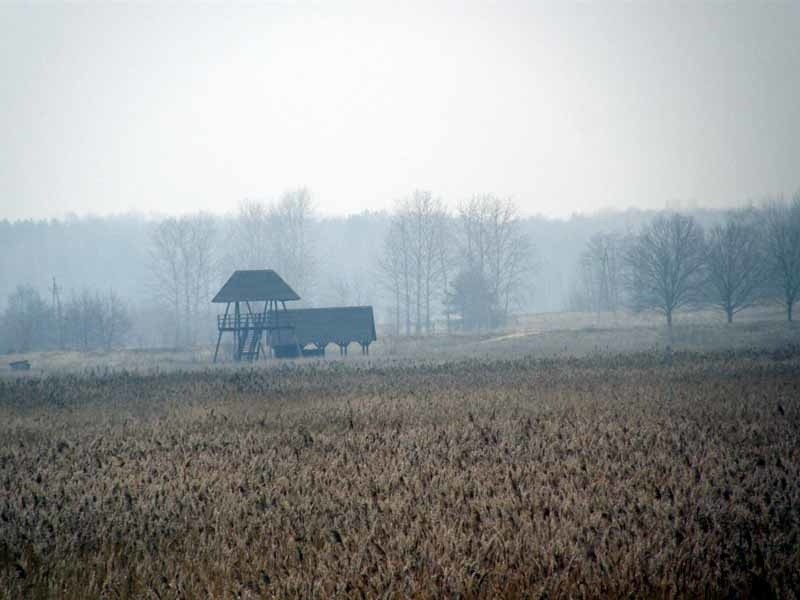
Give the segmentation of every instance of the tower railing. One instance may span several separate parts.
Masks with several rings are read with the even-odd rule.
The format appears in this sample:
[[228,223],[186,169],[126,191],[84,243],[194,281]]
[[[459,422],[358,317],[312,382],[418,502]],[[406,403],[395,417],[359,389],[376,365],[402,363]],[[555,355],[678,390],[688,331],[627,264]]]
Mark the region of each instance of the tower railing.
[[266,316],[262,313],[257,313],[253,314],[241,314],[237,317],[236,315],[217,315],[218,330],[223,331],[243,330],[252,329],[294,329],[294,324],[287,321],[279,316],[274,316],[269,312]]
[[264,314],[256,313],[258,314],[230,315],[217,315],[218,330],[223,331],[254,329],[263,329],[267,323],[267,318]]

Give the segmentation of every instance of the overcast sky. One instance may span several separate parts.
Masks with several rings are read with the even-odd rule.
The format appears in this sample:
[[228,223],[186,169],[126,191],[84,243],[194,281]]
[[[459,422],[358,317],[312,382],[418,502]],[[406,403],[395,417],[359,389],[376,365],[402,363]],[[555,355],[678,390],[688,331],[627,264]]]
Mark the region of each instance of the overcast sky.
[[609,207],[684,205],[732,206],[769,193],[792,193],[800,186],[800,3],[639,3],[535,4],[528,2],[440,3],[298,2],[262,4],[0,4],[0,218],[47,217],[75,213],[233,211],[242,198],[274,198],[287,188],[308,185],[322,214],[390,208],[394,200],[420,188],[432,190],[452,205],[478,191],[515,197],[526,213],[562,216]]

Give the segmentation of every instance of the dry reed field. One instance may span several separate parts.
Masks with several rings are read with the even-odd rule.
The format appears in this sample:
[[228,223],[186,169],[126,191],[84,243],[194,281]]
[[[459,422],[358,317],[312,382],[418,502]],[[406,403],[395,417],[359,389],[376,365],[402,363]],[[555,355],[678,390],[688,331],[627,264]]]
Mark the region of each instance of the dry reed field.
[[159,373],[68,374],[0,380],[0,598],[334,598],[798,597],[800,588],[800,350],[675,354],[669,365],[656,353],[550,359],[475,360],[399,365],[328,363],[255,369]]

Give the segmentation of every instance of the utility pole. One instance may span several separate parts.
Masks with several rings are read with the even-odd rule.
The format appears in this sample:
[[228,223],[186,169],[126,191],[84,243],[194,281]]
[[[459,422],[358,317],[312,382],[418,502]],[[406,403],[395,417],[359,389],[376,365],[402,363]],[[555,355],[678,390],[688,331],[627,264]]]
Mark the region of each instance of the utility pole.
[[56,326],[58,337],[58,345],[59,349],[64,349],[62,310],[59,293],[61,289],[57,284],[55,276],[53,276],[52,282],[52,286],[50,289],[52,296],[52,309],[56,319]]

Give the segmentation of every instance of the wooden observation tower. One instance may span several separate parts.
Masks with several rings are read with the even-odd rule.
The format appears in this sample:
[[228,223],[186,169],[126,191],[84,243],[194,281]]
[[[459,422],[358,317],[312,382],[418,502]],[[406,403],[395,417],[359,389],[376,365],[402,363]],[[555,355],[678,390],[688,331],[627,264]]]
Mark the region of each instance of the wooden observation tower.
[[214,357],[216,363],[223,334],[229,331],[233,336],[233,360],[238,361],[246,360],[251,361],[258,360],[262,353],[266,356],[267,349],[277,357],[299,356],[301,352],[295,331],[295,325],[285,318],[287,301],[296,301],[301,298],[274,270],[236,270],[212,300],[213,303],[225,303],[226,307],[224,314],[217,317],[218,337]]

